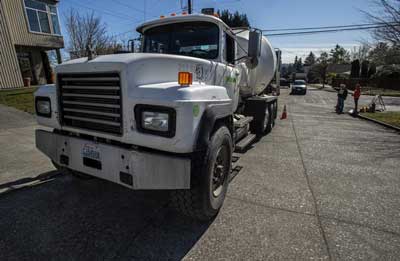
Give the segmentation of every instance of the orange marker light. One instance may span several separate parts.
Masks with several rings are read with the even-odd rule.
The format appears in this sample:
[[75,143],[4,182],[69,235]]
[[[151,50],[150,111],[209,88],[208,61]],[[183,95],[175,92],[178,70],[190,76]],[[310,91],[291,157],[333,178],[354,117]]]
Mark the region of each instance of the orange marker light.
[[177,14],[173,13],[169,16],[177,16],[175,15]]
[[160,18],[161,19],[165,18],[165,16],[163,15],[161,15]]
[[192,84],[193,78],[192,73],[188,72],[179,72],[178,77],[178,83],[182,86],[188,86]]
[[188,13],[184,11],[183,13],[182,11],[182,15],[187,15]]

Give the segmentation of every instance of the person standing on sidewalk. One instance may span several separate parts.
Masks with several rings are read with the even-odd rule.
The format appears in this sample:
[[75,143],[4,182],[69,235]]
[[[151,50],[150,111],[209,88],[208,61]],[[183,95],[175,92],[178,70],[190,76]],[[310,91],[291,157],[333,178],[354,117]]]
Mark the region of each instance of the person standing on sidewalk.
[[355,107],[353,113],[353,115],[357,115],[358,113],[358,101],[361,95],[361,85],[358,83],[357,82],[353,95]]
[[344,105],[344,101],[346,100],[348,93],[347,89],[345,84],[341,84],[338,93],[338,101],[337,112],[338,114],[342,114],[343,113]]

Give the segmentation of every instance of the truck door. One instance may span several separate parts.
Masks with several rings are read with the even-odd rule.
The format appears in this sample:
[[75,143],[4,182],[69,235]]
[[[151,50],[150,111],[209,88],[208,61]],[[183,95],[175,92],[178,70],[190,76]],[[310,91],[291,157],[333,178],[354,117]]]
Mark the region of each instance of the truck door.
[[236,44],[234,38],[225,32],[225,43],[224,58],[226,66],[226,72],[224,78],[223,84],[228,90],[229,95],[233,101],[233,108],[235,111],[238,104],[239,98],[239,90],[238,86],[239,80],[239,69],[235,68],[235,64]]

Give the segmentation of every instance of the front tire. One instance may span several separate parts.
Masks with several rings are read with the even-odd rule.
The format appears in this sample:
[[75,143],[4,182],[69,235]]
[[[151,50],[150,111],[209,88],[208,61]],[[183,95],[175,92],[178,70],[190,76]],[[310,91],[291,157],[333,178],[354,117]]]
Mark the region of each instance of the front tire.
[[218,213],[223,204],[228,187],[230,174],[233,149],[232,138],[230,133],[227,127],[221,125],[214,133],[211,138],[205,155],[201,156],[199,160],[192,159],[191,190],[177,190],[172,192],[172,203],[181,213],[192,218],[200,220],[210,220]]

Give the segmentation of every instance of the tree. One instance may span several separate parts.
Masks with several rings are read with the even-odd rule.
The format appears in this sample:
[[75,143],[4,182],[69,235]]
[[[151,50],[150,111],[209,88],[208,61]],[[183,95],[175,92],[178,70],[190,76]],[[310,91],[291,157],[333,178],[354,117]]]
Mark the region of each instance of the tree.
[[369,65],[369,61],[365,60],[361,63],[361,77],[364,78],[368,78]]
[[306,66],[311,66],[315,64],[316,62],[316,57],[314,53],[313,52],[309,52],[311,53],[306,57],[304,64]]
[[237,11],[234,13],[232,13],[228,10],[221,10],[223,11],[218,10],[218,14],[221,20],[225,22],[228,26],[233,27],[250,27],[250,23],[249,22],[246,14],[241,14]]
[[281,73],[282,77],[287,78],[288,74],[288,67],[284,66],[282,66],[281,71]]
[[324,88],[325,86],[327,76],[328,60],[329,55],[328,54],[327,52],[322,52],[317,60],[317,64],[314,65],[311,69],[312,73],[314,73],[322,82]]
[[366,59],[367,59],[369,51],[370,51],[371,47],[371,46],[365,43],[360,46],[356,47],[353,48],[350,55],[352,60],[357,60],[362,61]]
[[295,66],[296,73],[300,73],[304,72],[302,58],[299,58],[297,62],[294,66]]
[[330,54],[330,63],[335,64],[348,64],[350,61],[350,56],[348,51],[339,45],[337,44],[334,49],[331,49]]
[[378,42],[370,51],[368,57],[370,61],[374,62],[377,66],[395,64],[400,64],[400,46],[391,46],[387,43],[383,42]]
[[294,66],[293,64],[289,64],[287,70],[287,76],[285,77],[289,78],[293,76],[292,75],[295,71]]
[[372,0],[376,7],[373,12],[362,11],[372,23],[379,23],[385,25],[384,27],[378,28],[373,31],[373,35],[376,40],[385,42],[390,43],[395,46],[400,46],[400,0]]
[[350,77],[353,78],[359,78],[360,76],[360,60],[357,59],[355,60],[351,63],[351,73]]
[[320,56],[317,60],[318,63],[326,63],[327,65],[329,56],[327,52],[322,52],[320,55]]
[[107,33],[106,25],[102,22],[100,17],[96,17],[93,12],[91,14],[81,15],[75,9],[70,9],[70,11],[66,18],[66,25],[69,36],[68,49],[72,58],[84,57],[88,55],[88,47],[93,50],[97,54],[111,54],[122,47],[111,37]]
[[368,74],[368,78],[370,78],[374,76],[376,74],[377,70],[376,65],[373,63],[371,63],[369,67]]

